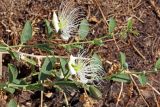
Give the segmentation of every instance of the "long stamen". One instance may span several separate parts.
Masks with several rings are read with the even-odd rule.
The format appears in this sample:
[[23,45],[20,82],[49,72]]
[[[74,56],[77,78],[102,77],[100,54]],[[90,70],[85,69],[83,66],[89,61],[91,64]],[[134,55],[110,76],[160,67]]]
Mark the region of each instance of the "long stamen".
[[77,30],[80,23],[80,22],[84,16],[84,12],[80,11],[82,10],[82,7],[75,7],[75,2],[72,0],[68,1],[70,2],[65,1],[64,3],[63,1],[60,7],[60,12],[58,14],[60,22],[60,24],[63,26],[59,28],[61,29],[59,30],[63,31],[60,33],[62,33],[61,35],[62,39],[67,40],[72,36],[75,36],[78,31]]
[[103,71],[104,71],[101,65],[93,62],[97,60],[96,59],[88,58],[83,57],[85,53],[86,52],[83,52],[79,54],[77,55],[79,56],[75,57],[71,56],[74,58],[75,62],[75,66],[79,67],[78,68],[78,70],[76,67],[77,72],[76,70],[76,74],[80,79],[79,81],[85,84],[89,82],[89,83],[93,83],[93,81],[97,81],[101,79],[102,79],[102,77],[104,73]]

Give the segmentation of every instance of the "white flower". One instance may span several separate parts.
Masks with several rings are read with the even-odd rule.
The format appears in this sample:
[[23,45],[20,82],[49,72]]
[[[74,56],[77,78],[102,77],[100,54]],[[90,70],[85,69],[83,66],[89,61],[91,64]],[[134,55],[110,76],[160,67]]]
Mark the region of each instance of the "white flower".
[[75,75],[79,80],[81,82],[85,84],[88,83],[93,83],[93,81],[100,81],[98,80],[102,79],[102,77],[104,73],[104,71],[101,65],[96,63],[95,64],[95,59],[93,58],[85,58],[81,55],[77,57],[75,57],[71,55],[70,58],[70,60],[68,64],[70,72],[71,75]]
[[65,1],[67,2],[62,2],[62,3],[60,7],[60,11],[58,13],[58,18],[55,12],[53,15],[53,18],[54,26],[56,30],[57,33],[60,29],[61,33],[61,38],[64,40],[68,41],[70,37],[75,36],[77,32],[77,30],[81,20],[83,19],[84,15],[84,14],[81,10],[82,8],[78,6],[79,7],[75,7],[75,2],[72,0],[68,1],[70,2]]

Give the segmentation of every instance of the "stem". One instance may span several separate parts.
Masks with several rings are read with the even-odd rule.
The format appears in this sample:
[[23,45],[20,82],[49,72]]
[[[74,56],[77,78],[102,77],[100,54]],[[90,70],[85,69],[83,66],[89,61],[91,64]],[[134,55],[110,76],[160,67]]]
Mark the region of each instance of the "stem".
[[95,40],[91,40],[91,41],[80,42],[76,42],[65,44],[59,44],[59,46],[66,46],[70,45],[83,44],[91,43]]
[[65,100],[65,102],[67,107],[69,106],[69,103],[66,95],[64,91],[63,93]]
[[[41,91],[41,97],[40,106],[43,107],[43,91]],[[41,79],[41,84],[43,84],[43,81]]]
[[17,87],[22,88],[26,87],[30,85],[35,85],[39,83],[37,83],[26,85],[20,85],[12,83],[10,83],[9,82],[8,87]]
[[28,48],[32,47],[36,47],[46,45],[54,46],[53,45],[55,46],[57,44],[53,44],[43,43],[44,44],[40,44],[28,45],[22,45],[24,44],[19,45],[9,46],[7,47],[11,48],[24,47]]
[[60,56],[48,55],[49,56],[42,55],[38,55],[30,54],[19,52],[17,52],[21,55],[25,55],[24,56],[35,58],[39,58],[42,59],[47,57],[51,58],[49,57],[62,58],[69,58],[66,56]]
[[[27,45],[19,45],[11,46],[7,46],[10,48],[24,47],[26,48],[35,47],[46,45],[53,46],[57,45],[58,46],[66,46],[70,45],[83,44],[92,43],[94,41],[92,40],[90,41],[80,42],[76,42],[65,44],[53,44],[45,43],[41,44]],[[4,47],[4,49],[7,48],[7,47]],[[2,48],[3,48],[3,47],[2,46]]]
[[[47,57],[51,58],[49,57],[62,58],[70,58],[66,56],[62,56],[48,55],[44,56],[46,55],[37,55],[31,54],[20,52],[14,51],[16,52],[20,55],[23,55],[27,57],[38,58],[42,59]],[[0,52],[0,53],[5,54],[9,54],[9,52]]]
[[3,76],[2,65],[2,59],[3,61],[2,56],[4,54],[0,53],[0,78],[1,80]]
[[38,75],[40,73],[38,72],[34,73],[32,73],[32,74],[22,79],[25,80],[26,80],[26,79],[31,77],[34,76]]
[[160,94],[160,92],[151,85],[152,84],[147,83],[147,85],[149,85],[159,96]]
[[57,45],[58,46],[64,46],[62,47],[66,46],[80,44],[84,44],[93,43],[94,41],[96,39],[103,39],[108,37],[108,35],[103,36],[98,38],[96,38],[94,40],[84,41],[80,42],[76,42],[65,44],[53,44],[45,43],[41,44],[27,45],[22,45],[24,44],[19,45],[9,46],[8,45],[4,43],[6,45],[10,48],[24,47],[28,48],[32,47],[36,47],[46,45],[53,46]]
[[140,72],[130,71],[126,70],[128,71],[125,71],[125,73],[130,74],[142,74],[143,72],[143,74],[156,73],[155,71],[146,71]]

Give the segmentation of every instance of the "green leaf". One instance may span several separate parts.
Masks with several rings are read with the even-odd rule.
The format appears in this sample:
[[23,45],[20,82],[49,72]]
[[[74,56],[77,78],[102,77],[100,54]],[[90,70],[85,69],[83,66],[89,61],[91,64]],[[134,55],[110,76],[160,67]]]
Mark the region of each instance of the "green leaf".
[[51,54],[53,54],[52,49],[49,45],[50,44],[39,44],[41,45],[37,45],[36,47],[42,50],[46,51]]
[[59,71],[54,73],[56,77],[56,79],[64,79],[65,78],[65,74],[63,72],[61,68]]
[[116,26],[116,22],[114,18],[110,18],[109,21],[109,34],[112,34],[114,31]]
[[52,35],[53,31],[50,25],[50,23],[46,18],[45,21],[47,34],[49,37]]
[[0,83],[0,89],[4,88],[6,85],[5,83]]
[[15,88],[5,88],[3,89],[12,94],[15,92]]
[[154,69],[156,70],[154,71],[160,70],[160,57],[155,64]]
[[81,45],[75,44],[77,45],[68,45],[62,46],[69,52],[71,52],[73,48],[74,49],[83,49],[85,48]]
[[42,84],[36,84],[38,83],[34,84],[30,84],[26,87],[24,88],[27,90],[35,90],[38,91],[36,90],[40,91],[44,89],[43,88]]
[[60,58],[60,62],[63,73],[63,75],[67,75],[68,71],[66,70],[67,60],[63,58]]
[[124,53],[120,52],[120,62],[123,68],[124,66],[125,68],[126,62],[126,57]]
[[17,107],[17,102],[13,99],[11,99],[7,105],[7,107]]
[[80,24],[79,31],[78,32],[81,40],[84,40],[85,39],[89,32],[89,24],[87,20],[85,19],[83,19]]
[[36,62],[32,59],[28,58],[24,56],[22,59],[23,60],[26,62],[27,62],[32,65],[36,65]]
[[12,64],[8,64],[9,72],[9,81],[10,83],[14,81],[14,79],[15,81],[18,75],[18,71],[16,67]]
[[100,39],[94,39],[93,44],[99,46],[103,46],[104,44],[102,40]]
[[63,86],[68,86],[74,88],[78,88],[76,87],[80,84],[73,82],[75,81],[56,81],[52,84],[54,85]]
[[13,52],[15,51],[8,50],[8,51],[10,54],[13,60],[14,59],[19,60],[20,58],[20,56],[18,52]]
[[93,63],[97,65],[102,65],[101,59],[95,52],[92,57],[93,61],[90,63]]
[[138,36],[139,34],[140,33],[136,30],[133,30],[129,32],[131,33],[135,36]]
[[55,57],[49,57],[51,58],[47,57],[46,57],[41,69],[40,68],[39,80],[44,80],[51,74],[53,67],[53,66],[55,63]]
[[127,37],[127,30],[123,29],[120,33],[121,40],[122,39],[126,39]]
[[19,84],[21,83],[21,80],[17,79],[14,79],[12,82],[12,83]]
[[100,90],[94,86],[92,85],[90,86],[89,87],[89,92],[91,96],[97,99],[102,98],[102,94]]
[[132,31],[133,25],[133,21],[131,16],[128,20],[127,25],[127,29],[128,31]]
[[123,73],[119,73],[117,74],[113,74],[110,78],[111,80],[119,82],[130,82],[131,79],[130,78],[128,74]]
[[29,22],[28,20],[25,24],[25,25],[22,31],[21,38],[21,44],[25,43],[32,38],[32,28],[30,20]]
[[2,44],[0,44],[0,52],[4,52],[8,50],[7,47],[8,49],[8,47]]
[[63,58],[60,58],[60,61],[62,69],[64,72],[66,69],[65,67],[67,63],[67,60]]
[[148,81],[146,76],[143,72],[142,74],[138,75],[138,79],[141,84],[141,85],[145,85]]

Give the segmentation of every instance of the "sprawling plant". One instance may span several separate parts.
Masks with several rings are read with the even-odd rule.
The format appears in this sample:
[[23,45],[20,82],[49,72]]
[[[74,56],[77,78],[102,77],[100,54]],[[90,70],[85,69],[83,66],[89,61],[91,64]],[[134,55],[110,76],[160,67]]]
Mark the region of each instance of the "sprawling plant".
[[[87,92],[88,91],[90,95],[96,98],[101,98],[102,95],[98,88],[97,88],[102,81],[102,80],[107,79],[120,82],[131,82],[132,78],[131,77],[136,75],[136,76],[142,85],[147,84],[147,80],[146,73],[144,72],[137,73],[129,71],[128,65],[126,61],[125,54],[120,52],[120,59],[121,65],[117,71],[106,77],[105,72],[102,65],[101,59],[97,54],[93,54],[85,52],[84,44],[88,44],[98,46],[104,46],[103,39],[106,38],[113,38],[115,34],[114,35],[114,30],[116,26],[116,22],[112,17],[109,21],[109,31],[107,35],[97,38],[92,39],[94,40],[88,40],[87,36],[89,32],[89,25],[87,19],[85,19],[84,14],[82,7],[76,6],[73,0],[63,2],[62,3],[58,11],[58,15],[54,11],[53,16],[52,23],[46,19],[45,20],[47,34],[49,38],[54,36],[55,33],[60,33],[62,40],[67,41],[72,37],[78,36],[78,40],[76,39],[71,42],[60,44],[46,43],[40,44],[26,45],[28,41],[32,39],[32,25],[30,21],[27,21],[25,24],[20,37],[20,44],[15,46],[10,46],[2,40],[0,42],[0,53],[10,54],[14,60],[25,63],[31,67],[32,71],[30,75],[23,78],[18,78],[19,72],[20,72],[14,64],[8,64],[8,68],[9,78],[7,82],[0,83],[0,89],[4,90],[13,94],[17,90],[39,90],[43,92],[45,86],[49,86],[57,89],[64,93],[65,101],[68,106],[68,102],[65,93],[65,89],[72,86],[72,89],[79,90],[77,89],[82,88]],[[41,50],[46,51],[47,55],[38,55],[21,52],[21,48],[37,48]],[[52,45],[66,49],[68,52],[68,56],[64,56],[54,55],[54,50],[52,49]],[[132,22],[130,18],[127,25],[124,29],[124,34],[133,33]],[[160,59],[156,63],[153,71],[156,73],[160,68]],[[76,55],[73,54],[71,50],[75,48],[83,52]],[[34,76],[37,76],[37,81],[33,83],[31,81],[27,81]],[[9,105],[12,107],[12,104],[16,105],[15,100],[10,100]],[[39,70],[35,69],[35,65],[39,67]],[[90,54],[90,58],[88,55],[85,54]],[[53,28],[56,32],[54,33]],[[40,95],[43,96],[43,93]]]

